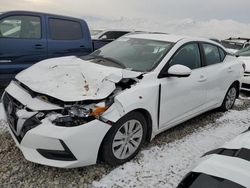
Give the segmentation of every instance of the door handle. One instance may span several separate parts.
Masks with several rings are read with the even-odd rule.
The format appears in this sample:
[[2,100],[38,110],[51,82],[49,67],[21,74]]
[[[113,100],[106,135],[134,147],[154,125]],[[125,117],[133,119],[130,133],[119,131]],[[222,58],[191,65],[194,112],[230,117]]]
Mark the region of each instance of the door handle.
[[233,71],[232,67],[229,67],[228,70],[228,72],[233,72]]
[[85,46],[83,45],[81,45],[80,48],[85,48]]
[[45,47],[41,44],[36,44],[34,45],[36,49],[43,49]]
[[200,75],[200,77],[198,81],[201,82],[203,82],[207,80],[207,79],[204,75]]

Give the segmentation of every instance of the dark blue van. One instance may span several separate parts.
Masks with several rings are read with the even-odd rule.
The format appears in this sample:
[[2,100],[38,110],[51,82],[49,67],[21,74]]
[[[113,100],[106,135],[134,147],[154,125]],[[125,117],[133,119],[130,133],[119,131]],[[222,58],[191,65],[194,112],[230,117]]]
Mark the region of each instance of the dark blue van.
[[73,55],[87,55],[93,51],[93,47],[88,26],[84,20],[75,18],[56,15],[43,13],[20,11],[12,11],[10,12],[0,13],[0,82],[8,81],[16,75],[17,73],[35,63],[44,59],[55,57]]

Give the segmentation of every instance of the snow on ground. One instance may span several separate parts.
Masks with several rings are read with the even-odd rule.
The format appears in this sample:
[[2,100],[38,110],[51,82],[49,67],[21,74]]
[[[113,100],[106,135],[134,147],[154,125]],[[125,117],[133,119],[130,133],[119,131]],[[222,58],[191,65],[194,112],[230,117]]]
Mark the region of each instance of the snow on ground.
[[5,122],[1,120],[0,121],[0,133],[6,131],[7,129],[7,127],[6,122]]
[[175,34],[180,34],[196,36],[209,37],[222,39],[230,37],[250,37],[249,31],[250,29],[250,24],[242,23],[232,20],[222,20],[214,19],[206,21],[196,21],[192,19],[186,18],[188,19],[172,19],[156,20],[152,20],[140,18],[135,18],[133,19],[122,17],[118,19],[111,19],[113,20],[97,18],[93,19],[86,17],[86,19],[91,29],[117,29],[141,31],[146,31],[165,32]]
[[[250,109],[246,110],[240,111],[233,110],[229,111],[215,122],[197,130],[191,134],[181,139],[165,145],[152,147],[147,150],[142,151],[138,160],[129,162],[119,167],[118,167],[109,174],[105,176],[98,182],[93,182],[93,187],[99,188],[114,187],[141,187],[145,188],[149,187],[166,188],[175,188],[185,174],[190,171],[199,160],[199,157],[203,155],[206,152],[221,146],[228,141],[247,129],[250,124]],[[237,101],[236,105],[240,105],[241,101]]]

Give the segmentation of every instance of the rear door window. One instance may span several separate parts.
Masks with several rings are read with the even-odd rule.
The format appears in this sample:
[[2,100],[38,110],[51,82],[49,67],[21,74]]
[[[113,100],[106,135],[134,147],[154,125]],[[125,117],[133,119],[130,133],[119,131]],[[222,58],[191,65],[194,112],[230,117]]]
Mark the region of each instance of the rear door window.
[[61,19],[51,18],[49,20],[49,27],[50,35],[50,39],[55,40],[78,40],[83,38],[83,35],[80,22],[75,21],[65,20]]
[[226,56],[226,52],[220,48],[219,47],[220,59],[221,57],[221,62],[223,62]]
[[10,17],[6,17],[0,20],[0,38],[8,38],[27,39],[37,39],[41,38],[41,22],[40,17],[36,16],[8,16]]
[[204,50],[206,63],[208,65],[212,65],[222,62],[221,59],[219,50],[217,46],[210,44],[205,43],[203,44],[202,45]]

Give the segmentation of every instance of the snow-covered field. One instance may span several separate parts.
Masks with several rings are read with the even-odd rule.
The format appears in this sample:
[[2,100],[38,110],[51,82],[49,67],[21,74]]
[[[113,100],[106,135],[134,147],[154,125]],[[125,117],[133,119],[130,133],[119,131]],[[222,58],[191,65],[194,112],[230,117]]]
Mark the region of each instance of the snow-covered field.
[[[199,160],[199,157],[206,152],[212,149],[219,147],[245,130],[250,126],[250,109],[240,111],[232,110],[226,113],[214,123],[209,124],[196,130],[191,134],[179,140],[160,146],[155,146],[141,152],[141,155],[138,160],[124,164],[124,165],[117,168],[97,182],[93,182],[94,187],[137,187],[148,188],[146,187],[168,188],[172,188],[176,187],[185,174],[192,169]],[[244,101],[238,100],[236,105],[242,105]]]
[[224,39],[230,37],[250,37],[249,31],[250,29],[250,24],[242,23],[232,20],[223,20],[213,19],[206,21],[197,21],[188,18],[184,19],[175,19],[153,20],[138,18],[131,19],[129,18],[123,17],[116,19],[103,19],[99,18],[85,17],[91,29],[118,29],[140,31],[146,31],[163,32],[175,34],[181,34],[195,36],[199,36],[203,37]]

